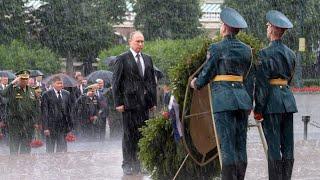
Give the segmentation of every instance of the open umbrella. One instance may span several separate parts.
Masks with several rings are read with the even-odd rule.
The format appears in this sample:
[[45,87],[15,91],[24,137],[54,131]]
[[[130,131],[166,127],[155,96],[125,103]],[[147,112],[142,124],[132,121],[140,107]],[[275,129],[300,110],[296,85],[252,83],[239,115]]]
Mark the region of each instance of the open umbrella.
[[57,74],[56,74],[49,76],[43,80],[43,83],[47,86],[52,83],[52,81],[55,76],[59,76],[62,80],[63,82],[63,86],[66,87],[75,87],[79,84],[78,83],[74,78],[69,76],[69,75],[61,73]]
[[116,60],[116,56],[109,56],[111,57],[107,57],[104,62],[107,66],[111,67],[115,64]]
[[101,70],[97,70],[99,71],[95,71],[91,73],[86,77],[89,83],[95,83],[96,81],[96,79],[100,79],[104,80],[105,84],[111,84],[112,80],[113,73],[111,71]]
[[30,77],[44,76],[44,74],[39,70],[29,70],[30,72]]
[[156,75],[157,79],[160,79],[164,77],[164,73],[158,68],[155,66],[153,66],[155,73],[155,77]]
[[15,79],[16,76],[15,75],[13,72],[7,70],[4,70],[0,71],[0,77],[8,77],[8,79]]

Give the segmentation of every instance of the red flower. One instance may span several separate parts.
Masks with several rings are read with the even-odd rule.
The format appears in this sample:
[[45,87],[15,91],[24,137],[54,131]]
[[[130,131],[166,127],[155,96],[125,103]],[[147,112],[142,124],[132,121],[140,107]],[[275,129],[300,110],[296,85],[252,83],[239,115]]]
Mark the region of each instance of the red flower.
[[72,133],[68,133],[66,137],[65,138],[67,142],[74,142],[76,140],[76,136]]
[[31,141],[30,146],[30,147],[35,148],[37,148],[43,146],[43,142],[39,139],[35,139]]
[[91,123],[95,123],[97,119],[97,116],[91,116],[89,119]]
[[166,120],[170,119],[169,118],[169,112],[167,111],[163,111],[162,113],[162,117]]
[[43,143],[40,139],[40,133],[39,126],[34,126],[34,138],[30,143],[29,145],[31,146],[29,147],[36,148],[43,146]]

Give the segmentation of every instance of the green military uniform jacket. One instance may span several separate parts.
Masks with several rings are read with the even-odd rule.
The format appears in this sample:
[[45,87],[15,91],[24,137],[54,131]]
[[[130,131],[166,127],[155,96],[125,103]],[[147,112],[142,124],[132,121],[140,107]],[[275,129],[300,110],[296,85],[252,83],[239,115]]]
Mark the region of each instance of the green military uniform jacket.
[[2,96],[7,97],[8,101],[7,108],[7,114],[6,123],[8,124],[8,128],[15,128],[16,130],[17,131],[12,131],[18,133],[24,130],[29,131],[33,126],[36,122],[36,118],[38,111],[37,105],[37,101],[35,95],[34,89],[31,88],[27,86],[25,91],[18,85],[9,84],[2,92]]
[[211,82],[211,95],[213,99],[213,109],[214,113],[219,112],[236,110],[240,109],[244,110],[248,110],[252,109],[253,93],[253,84],[252,75],[247,76],[251,66],[252,57],[251,48],[247,45],[238,40],[233,35],[225,36],[223,40],[217,43],[212,44],[209,50],[210,56],[204,67],[202,71],[199,75],[197,79],[195,84],[198,90],[200,89],[208,83],[217,75],[235,75],[244,77],[244,82]]
[[259,61],[256,70],[255,106],[255,112],[266,114],[277,113],[292,113],[297,112],[296,102],[292,93],[290,89],[289,85],[271,85],[269,82],[270,79],[275,79],[279,78],[287,80],[289,84],[292,79],[294,73],[295,65],[295,60],[296,58],[294,52],[285,45],[283,44],[281,40],[276,40],[271,42],[269,46],[263,49],[259,53]]
[[90,123],[90,117],[95,116],[99,116],[100,105],[99,104],[98,97],[95,95],[91,98],[85,94],[82,94],[78,99],[75,106],[76,116],[77,119],[78,117],[78,121],[80,124],[81,125],[85,124]]

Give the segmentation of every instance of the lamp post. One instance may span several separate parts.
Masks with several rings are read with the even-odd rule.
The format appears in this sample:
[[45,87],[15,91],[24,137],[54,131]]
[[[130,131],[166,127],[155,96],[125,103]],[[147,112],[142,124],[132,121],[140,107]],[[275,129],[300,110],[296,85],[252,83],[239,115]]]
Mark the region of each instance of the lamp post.
[[302,78],[302,69],[303,53],[305,50],[305,38],[301,38],[304,37],[304,23],[305,5],[304,0],[300,0],[299,3],[299,9],[298,18],[299,26],[298,24],[299,40],[299,48],[297,52],[296,66],[295,75],[295,83],[297,87],[302,87],[303,83]]

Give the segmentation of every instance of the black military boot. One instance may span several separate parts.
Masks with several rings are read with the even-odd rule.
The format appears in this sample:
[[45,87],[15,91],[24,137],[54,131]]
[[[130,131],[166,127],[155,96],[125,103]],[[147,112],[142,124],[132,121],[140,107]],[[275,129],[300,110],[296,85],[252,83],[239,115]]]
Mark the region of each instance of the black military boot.
[[282,180],[282,160],[268,160],[268,168],[269,180]]
[[294,159],[283,159],[282,178],[283,176],[282,180],[291,180],[292,172],[294,161]]
[[223,165],[222,167],[221,176],[221,180],[237,180],[237,178],[236,165],[232,164],[234,165]]
[[236,164],[236,170],[237,176],[237,180],[244,180],[247,166],[247,162],[240,162]]

